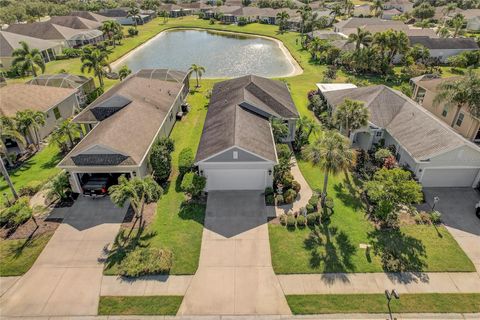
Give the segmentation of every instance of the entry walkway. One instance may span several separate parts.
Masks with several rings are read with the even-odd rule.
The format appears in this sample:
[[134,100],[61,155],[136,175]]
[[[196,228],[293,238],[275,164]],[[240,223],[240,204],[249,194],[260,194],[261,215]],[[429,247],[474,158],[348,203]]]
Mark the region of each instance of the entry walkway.
[[291,314],[279,282],[272,269],[267,223],[267,215],[263,195],[257,191],[221,191],[209,193],[205,221],[199,267],[190,284],[178,313],[180,315],[284,315]]
[[33,317],[44,316],[77,316],[96,315],[97,313],[105,254],[105,248],[114,240],[127,209],[116,208],[108,198],[94,200],[80,197],[71,208],[63,208],[55,210],[66,210],[64,222],[60,225],[30,270],[10,287],[0,299],[1,316],[29,316]]

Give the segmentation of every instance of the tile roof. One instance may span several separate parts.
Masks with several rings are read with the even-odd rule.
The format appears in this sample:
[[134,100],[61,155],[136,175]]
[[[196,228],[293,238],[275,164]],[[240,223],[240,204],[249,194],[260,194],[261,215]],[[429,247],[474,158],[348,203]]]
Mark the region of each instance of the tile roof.
[[0,112],[2,115],[11,117],[15,115],[17,111],[21,111],[29,109],[45,112],[77,92],[77,89],[51,87],[23,84],[9,84],[0,88]]
[[376,86],[362,87],[354,89],[348,89],[331,92],[326,92],[324,95],[329,103],[333,106],[340,104],[347,98],[364,102],[370,113],[370,122],[375,125],[384,129],[399,142],[406,151],[418,161],[427,160],[431,157],[441,153],[463,145],[469,145],[477,149],[477,147],[459,135],[448,126],[439,120],[433,115],[412,100],[401,93],[384,85],[378,85]]

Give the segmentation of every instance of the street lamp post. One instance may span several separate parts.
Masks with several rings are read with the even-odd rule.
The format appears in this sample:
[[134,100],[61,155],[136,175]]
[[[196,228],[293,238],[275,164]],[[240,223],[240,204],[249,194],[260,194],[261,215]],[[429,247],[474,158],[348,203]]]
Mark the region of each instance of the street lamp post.
[[389,290],[385,290],[385,295],[387,299],[387,303],[390,319],[391,320],[393,320],[392,315],[390,304],[392,298],[397,299],[397,300],[400,299],[400,295],[399,294],[396,290],[397,289],[394,289],[390,291]]
[[431,211],[433,212],[437,203],[441,200],[440,199],[438,196],[434,196],[433,201],[433,203]]

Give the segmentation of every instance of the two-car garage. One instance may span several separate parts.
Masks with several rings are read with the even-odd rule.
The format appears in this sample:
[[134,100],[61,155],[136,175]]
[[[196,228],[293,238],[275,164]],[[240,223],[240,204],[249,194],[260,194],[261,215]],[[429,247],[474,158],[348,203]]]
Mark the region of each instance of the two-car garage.
[[423,174],[420,179],[420,181],[424,187],[471,187],[475,185],[479,174],[480,168],[450,168],[425,168]]
[[264,169],[206,169],[203,176],[207,177],[207,184],[206,189],[207,191],[218,190],[264,190],[267,186],[268,170]]

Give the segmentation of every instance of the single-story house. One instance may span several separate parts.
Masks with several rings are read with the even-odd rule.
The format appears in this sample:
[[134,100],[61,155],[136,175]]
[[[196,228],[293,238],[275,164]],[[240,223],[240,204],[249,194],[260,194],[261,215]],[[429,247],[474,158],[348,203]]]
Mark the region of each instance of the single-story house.
[[[74,115],[75,111],[79,109],[79,105],[76,94],[78,89],[45,86],[41,86],[26,84],[8,84],[0,88],[0,114],[3,116],[14,117],[18,111],[23,111],[29,109],[46,113],[46,122],[44,126],[39,129],[39,139],[42,140],[53,131],[58,124]],[[17,153],[21,152],[25,146],[20,145],[14,140],[7,139],[5,142],[10,152]],[[33,130],[27,138],[27,143],[36,143],[36,138]]]
[[207,3],[203,2],[192,2],[190,3],[178,3],[179,6],[185,9],[187,9],[192,10],[193,14],[198,14],[212,9],[214,7],[213,6]]
[[317,38],[318,38],[326,40],[344,40],[348,38],[348,37],[340,33],[329,30],[315,30],[306,34],[310,39]]
[[21,35],[5,31],[0,31],[0,66],[3,68],[8,69],[11,67],[13,59],[12,55],[15,50],[21,47],[20,42],[23,41],[27,43],[31,49],[35,48],[39,50],[42,56],[44,61],[47,62],[54,60],[57,55],[62,53],[62,45],[58,43],[53,41],[40,39],[23,35]]
[[353,16],[356,17],[371,17],[372,15],[372,11],[370,7],[370,4],[364,4],[360,5],[356,5],[353,10]]
[[376,18],[356,18],[354,17],[334,24],[334,31],[341,33],[347,36],[352,33],[356,33],[358,28],[362,28],[374,34],[378,32],[382,32],[388,30],[403,31],[409,36],[419,36],[438,37],[433,29],[427,28],[419,28],[411,27],[407,25],[401,21],[393,20],[388,20]]
[[69,14],[72,16],[77,16],[86,19],[102,23],[105,21],[112,20],[111,18],[89,11],[73,11]]
[[176,4],[170,3],[171,4],[167,4],[161,5],[159,8],[159,12],[164,11],[168,12],[170,17],[174,18],[191,15],[195,13],[193,9],[182,6]]
[[49,19],[48,22],[58,25],[75,29],[80,29],[84,30],[93,29],[100,29],[103,23],[76,16],[71,15],[69,16],[54,16]]
[[437,58],[442,62],[446,62],[449,57],[457,55],[465,51],[479,50],[479,46],[473,38],[434,38],[423,36],[409,36],[410,44],[413,46],[417,44],[422,45],[430,50],[430,57]]
[[149,161],[149,155],[153,144],[156,139],[169,136],[188,91],[188,80],[189,76],[187,72],[163,69],[145,69],[137,72],[112,88],[79,113],[73,121],[84,126],[89,131],[85,136],[65,157],[57,166],[69,172],[72,191],[82,193],[82,186],[92,177],[97,177],[101,176],[116,180],[122,174],[142,177],[151,172]]
[[480,31],[480,8],[478,9],[470,9],[462,11],[462,13],[467,21],[467,25],[466,26],[467,30],[476,31]]
[[425,187],[475,187],[480,179],[480,148],[457,133],[449,126],[441,121],[431,113],[400,92],[384,85],[372,86],[329,91],[321,94],[332,111],[346,99],[350,99],[364,102],[370,113],[370,117],[368,125],[351,133],[350,139],[354,147],[370,150],[375,144],[382,144],[395,147],[397,160],[399,164],[411,170],[421,184]]
[[[296,12],[289,12],[290,18],[288,19],[289,29],[292,30],[300,31],[301,26],[301,22],[302,20],[300,15]],[[329,10],[316,10],[312,11],[313,16],[314,15],[319,19],[325,19],[326,23],[329,24],[332,22],[332,18],[331,13]]]
[[[134,25],[134,18],[128,16],[129,8],[125,7],[118,7],[120,8],[104,9],[100,10],[98,13],[101,15],[117,21],[123,25]],[[140,12],[139,17],[136,18],[136,25],[142,25],[150,21],[156,17],[156,12],[151,10],[139,10]]]
[[403,12],[395,8],[391,8],[393,9],[383,10],[381,17],[386,20],[391,20],[395,18],[393,17],[400,16]]
[[391,0],[384,3],[384,9],[387,10],[396,9],[402,12],[403,13],[412,11],[414,6],[414,3],[408,0]]
[[82,75],[74,75],[66,73],[60,73],[51,75],[43,74],[39,76],[28,81],[27,84],[34,85],[47,86],[63,88],[67,88],[76,89],[77,91],[76,95],[80,106],[83,107],[87,102],[87,96],[96,89],[95,84],[93,77],[86,77]]
[[199,167],[199,171],[207,180],[206,191],[219,190],[263,190],[273,184],[273,168],[278,162],[273,134],[270,122],[272,118],[281,120],[289,125],[289,134],[285,141],[294,141],[296,122],[299,115],[286,84],[282,82],[252,75],[237,78],[216,83],[213,89],[205,122],[194,164]]
[[450,108],[443,103],[433,103],[438,93],[438,86],[443,83],[453,81],[457,81],[462,80],[460,76],[445,78],[441,78],[437,76],[429,75],[423,75],[412,79],[410,81],[413,86],[413,99],[422,106],[433,114],[439,119],[444,122],[465,138],[476,143],[480,143],[480,120],[472,115],[466,107],[462,107],[457,114],[456,108]]

